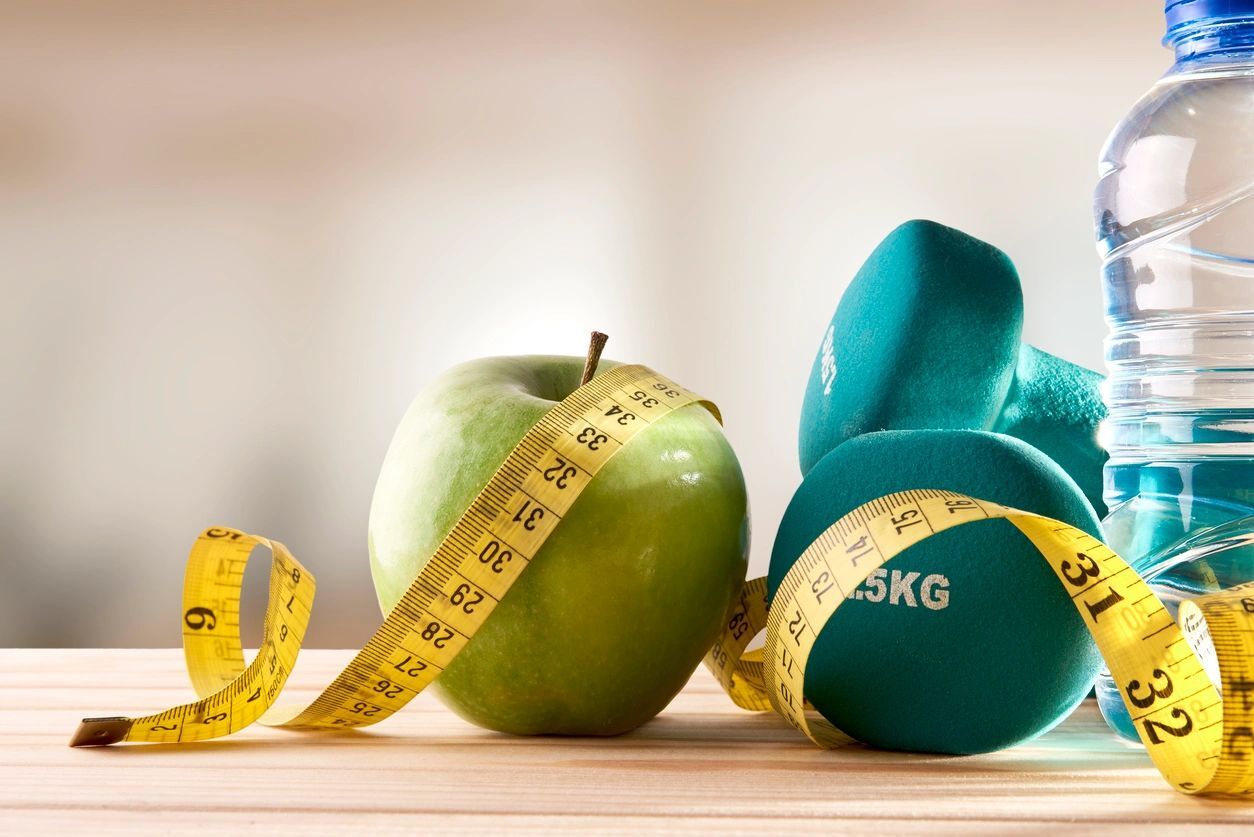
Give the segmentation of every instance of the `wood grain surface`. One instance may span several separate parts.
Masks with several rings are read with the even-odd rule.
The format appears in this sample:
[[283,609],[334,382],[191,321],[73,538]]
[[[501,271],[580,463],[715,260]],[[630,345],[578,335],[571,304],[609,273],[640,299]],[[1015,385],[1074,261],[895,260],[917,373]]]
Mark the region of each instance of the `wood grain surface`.
[[[177,746],[132,745],[72,750],[66,744],[80,717],[151,712],[192,696],[178,650],[0,650],[0,834],[133,833],[144,831],[187,834],[396,832],[403,833],[588,831],[598,833],[682,832],[755,833],[1090,833],[1209,832],[1254,833],[1254,803],[1184,797],[1168,789],[1139,747],[1125,744],[1108,732],[1094,705],[1086,704],[1057,729],[1029,744],[987,756],[952,758],[853,749],[831,752],[817,750],[777,717],[736,710],[702,669],[663,715],[633,734],[613,739],[516,738],[480,730],[462,721],[425,694],[394,718],[369,731],[311,734],[251,728],[229,739]],[[305,650],[285,695],[309,698],[352,656],[348,651]]]

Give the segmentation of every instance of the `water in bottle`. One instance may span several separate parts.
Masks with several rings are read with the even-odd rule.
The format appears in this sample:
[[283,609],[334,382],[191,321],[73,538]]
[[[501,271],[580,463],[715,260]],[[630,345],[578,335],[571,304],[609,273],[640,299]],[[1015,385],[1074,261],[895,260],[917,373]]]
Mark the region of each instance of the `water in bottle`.
[[[1101,436],[1110,457],[1105,473],[1105,500],[1112,511],[1105,524],[1108,542],[1146,577],[1171,609],[1183,598],[1254,579],[1254,0],[1168,0],[1166,45],[1175,51],[1175,63],[1118,124],[1102,152],[1095,207],[1108,324],[1106,402],[1110,412]],[[1103,674],[1096,692],[1110,726],[1134,739],[1133,723],[1121,701],[1119,685]]]

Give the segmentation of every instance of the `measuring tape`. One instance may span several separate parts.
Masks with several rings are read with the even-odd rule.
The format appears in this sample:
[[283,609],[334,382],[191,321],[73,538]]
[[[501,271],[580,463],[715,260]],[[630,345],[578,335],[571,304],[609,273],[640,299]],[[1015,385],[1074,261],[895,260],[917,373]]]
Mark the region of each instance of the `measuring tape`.
[[[530,430],[471,503],[369,642],[323,692],[306,707],[284,713],[272,707],[295,663],[311,612],[315,578],[281,543],[227,528],[209,528],[198,537],[189,557],[183,593],[183,638],[187,667],[199,700],[142,718],[85,718],[71,741],[71,747],[134,742],[175,743],[226,736],[252,723],[303,729],[351,728],[378,723],[404,706],[443,671],[470,640],[601,467],[640,431],[679,408],[697,403],[718,416],[715,406],[643,366],[623,366],[606,372],[561,401]],[[1093,635],[1152,760],[1170,784],[1184,793],[1254,794],[1254,582],[1182,603],[1177,623],[1137,573],[1103,543],[1065,523],[951,492],[918,489],[879,498],[843,516],[811,544],[788,572],[768,609],[765,578],[747,581],[723,631],[704,661],[738,707],[776,711],[818,745],[831,748],[855,741],[813,711],[803,697],[807,661],[819,634],[843,602],[870,574],[910,546],[940,531],[977,520],[1005,518],[1029,538],[1052,568]],[[260,653],[246,666],[239,634],[239,608],[245,564],[258,545],[271,550],[272,566]],[[1201,659],[1212,649],[1217,660],[1223,702]],[[765,630],[765,647],[746,652],[748,644]]]
[[[747,582],[725,628],[705,662],[737,705],[750,710],[774,710],[821,747],[832,748],[854,743],[854,739],[814,712],[803,698],[807,662],[820,632],[848,597],[873,572],[912,545],[940,531],[978,520],[1005,518],[1027,536],[1050,565],[1088,627],[1119,689],[1140,737],[1157,769],[1172,786],[1185,793],[1254,794],[1254,582],[1184,602],[1177,623],[1141,577],[1107,546],[1086,533],[1058,521],[947,491],[915,490],[885,496],[855,509],[828,528],[808,547],[784,577],[768,610],[765,578]],[[1217,657],[1222,694],[1207,674],[1203,658],[1212,646]],[[761,650],[745,652],[748,643],[764,629],[767,637]]]
[[[564,399],[531,428],[467,508],[369,642],[310,705],[294,711],[270,710],[294,665],[308,624],[316,585],[314,577],[281,543],[227,528],[208,528],[197,538],[188,560],[183,591],[183,642],[187,669],[199,700],[146,717],[85,718],[71,741],[71,746],[105,745],[120,742],[176,743],[227,736],[257,721],[267,725],[303,729],[345,729],[375,724],[396,712],[436,679],[471,639],[598,471],[642,430],[684,406],[699,404],[719,418],[715,406],[643,366],[621,366],[605,372]],[[272,558],[269,595],[263,622],[261,650],[246,667],[239,631],[239,609],[245,565],[257,545],[269,548]]]

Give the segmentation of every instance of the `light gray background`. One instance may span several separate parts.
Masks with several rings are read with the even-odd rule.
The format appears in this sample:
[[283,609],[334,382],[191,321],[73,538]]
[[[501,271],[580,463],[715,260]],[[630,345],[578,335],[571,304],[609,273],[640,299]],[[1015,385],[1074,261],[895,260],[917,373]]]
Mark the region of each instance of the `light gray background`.
[[609,356],[651,364],[719,402],[750,486],[755,524],[753,572],[764,571],[775,526],[798,480],[794,427],[810,362],[843,286],[878,240],[901,220],[922,215],[962,228],[1008,250],[1024,275],[1028,339],[1070,359],[1099,366],[1103,328],[1089,207],[1098,150],[1110,127],[1169,64],[1156,0],[1022,2],[481,4],[112,2],[75,4],[9,0],[0,7],[0,451],[0,645],[169,645],[178,643],[178,595],[186,549],[202,526],[224,523],[284,540],[321,579],[312,644],[360,644],[379,620],[366,561],[365,526],[375,475],[395,424],[416,389],[459,360],[496,353],[582,353],[590,328],[610,333]]

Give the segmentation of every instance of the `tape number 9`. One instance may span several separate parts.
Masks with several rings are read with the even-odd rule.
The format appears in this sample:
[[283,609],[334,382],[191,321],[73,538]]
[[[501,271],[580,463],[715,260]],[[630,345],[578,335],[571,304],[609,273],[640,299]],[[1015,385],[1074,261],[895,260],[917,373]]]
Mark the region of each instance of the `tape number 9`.
[[185,623],[191,630],[213,630],[216,626],[216,616],[213,610],[203,607],[193,607],[186,611],[184,618]]

